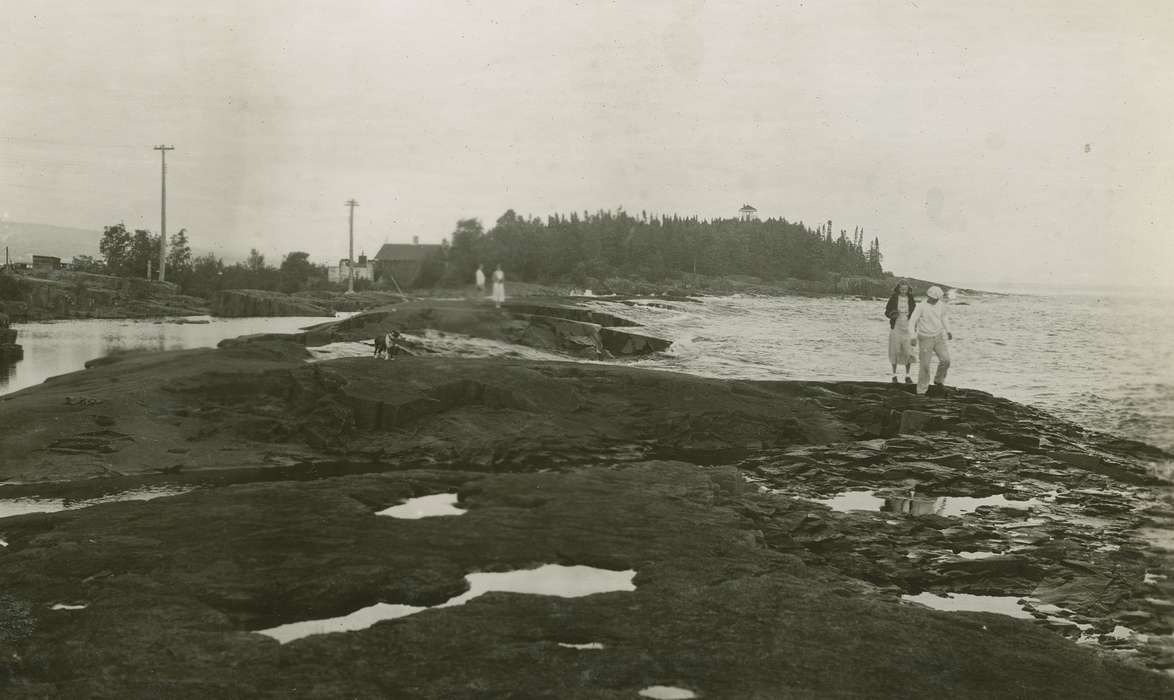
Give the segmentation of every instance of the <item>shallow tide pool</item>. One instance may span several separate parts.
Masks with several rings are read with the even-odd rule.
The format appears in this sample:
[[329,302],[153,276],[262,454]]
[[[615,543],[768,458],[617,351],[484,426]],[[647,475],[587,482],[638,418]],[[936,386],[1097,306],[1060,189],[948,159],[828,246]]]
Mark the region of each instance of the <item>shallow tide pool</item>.
[[918,516],[930,514],[953,517],[960,517],[985,506],[1025,510],[1045,503],[1036,499],[1012,500],[1001,494],[981,498],[960,496],[933,497],[912,495],[908,496],[879,495],[877,491],[861,490],[844,492],[830,498],[816,500],[838,512],[861,511],[875,511]]
[[463,515],[467,510],[457,507],[458,493],[439,493],[410,499],[404,503],[384,509],[375,514],[401,519],[419,519],[429,517]]
[[475,598],[490,592],[502,592],[565,597],[571,598],[606,592],[635,590],[635,570],[613,571],[578,565],[572,566],[549,564],[537,568],[504,572],[473,573],[466,576],[469,588],[466,592],[436,606],[426,607],[381,603],[365,607],[344,616],[291,623],[257,631],[283,644],[312,635],[365,629],[381,621],[405,617],[428,609],[460,606]]

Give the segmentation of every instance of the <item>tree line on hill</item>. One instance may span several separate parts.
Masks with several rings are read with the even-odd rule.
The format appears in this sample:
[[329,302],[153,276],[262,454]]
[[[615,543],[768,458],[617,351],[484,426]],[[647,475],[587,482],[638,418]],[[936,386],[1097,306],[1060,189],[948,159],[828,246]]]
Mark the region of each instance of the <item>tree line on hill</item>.
[[446,281],[459,283],[471,279],[478,263],[488,271],[500,263],[510,279],[537,282],[564,281],[579,284],[615,277],[661,282],[685,273],[717,277],[735,275],[753,276],[769,282],[790,279],[825,282],[844,276],[884,277],[879,237],[867,241],[863,230],[858,227],[851,234],[844,228],[835,236],[831,219],[813,228],[781,218],[761,220],[723,219],[704,220],[697,217],[632,215],[622,210],[549,215],[546,219],[519,216],[511,208],[487,232],[477,219],[460,219],[453,234]]
[[[661,283],[687,274],[711,277],[751,276],[770,284],[790,280],[833,285],[841,278],[885,278],[879,238],[866,239],[863,229],[840,229],[836,236],[831,219],[814,227],[780,218],[756,220],[634,215],[623,210],[560,214],[542,218],[520,216],[511,208],[487,231],[478,219],[459,219],[451,241],[423,263],[415,287],[468,285],[479,263],[489,273],[500,263],[510,280],[541,283],[598,284],[612,277]],[[270,265],[255,248],[247,260],[229,265],[213,254],[193,257],[186,230],[181,230],[168,239],[167,279],[179,284],[184,293],[208,298],[219,289],[250,288],[289,292],[334,288],[327,280],[326,266],[312,264],[306,251],[288,253],[277,266]],[[159,236],[146,230],[128,231],[123,224],[105,227],[100,244],[102,261],[82,260],[79,269],[123,276],[144,277],[159,258]],[[376,278],[376,286],[390,285],[392,280]]]

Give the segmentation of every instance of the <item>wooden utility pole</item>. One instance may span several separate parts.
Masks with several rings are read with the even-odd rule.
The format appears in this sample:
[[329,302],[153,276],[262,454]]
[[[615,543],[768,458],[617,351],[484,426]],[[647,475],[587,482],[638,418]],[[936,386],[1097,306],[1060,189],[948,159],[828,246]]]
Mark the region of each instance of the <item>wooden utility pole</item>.
[[165,281],[166,237],[166,152],[170,150],[174,150],[174,146],[158,145],[153,150],[161,151],[162,173],[161,198],[161,222],[160,245],[160,253],[158,270],[159,276],[159,281]]
[[348,287],[347,294],[354,294],[354,252],[353,254],[354,209],[358,204],[357,200],[351,199],[344,204],[349,207],[349,239],[348,270],[349,274],[348,281]]

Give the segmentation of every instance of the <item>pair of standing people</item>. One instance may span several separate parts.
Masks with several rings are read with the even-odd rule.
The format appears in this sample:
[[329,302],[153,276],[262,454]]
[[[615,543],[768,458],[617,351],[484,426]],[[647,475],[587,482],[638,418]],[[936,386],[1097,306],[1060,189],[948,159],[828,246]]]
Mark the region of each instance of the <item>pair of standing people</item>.
[[936,285],[928,288],[926,304],[917,305],[908,282],[903,281],[898,284],[888,302],[885,312],[890,321],[889,358],[893,373],[892,382],[897,383],[897,366],[905,364],[906,373],[905,382],[911,384],[910,371],[915,346],[919,365],[919,374],[917,384],[917,394],[925,394],[930,384],[930,365],[935,354],[938,359],[938,366],[933,380],[935,385],[943,385],[951,362],[947,340],[953,340],[948,323],[942,289]]
[[[505,285],[504,287],[505,276],[501,266],[497,265],[493,275],[492,297],[498,309],[505,300]],[[475,281],[479,292],[484,293],[486,285],[486,276],[481,265],[478,265],[475,275]]]

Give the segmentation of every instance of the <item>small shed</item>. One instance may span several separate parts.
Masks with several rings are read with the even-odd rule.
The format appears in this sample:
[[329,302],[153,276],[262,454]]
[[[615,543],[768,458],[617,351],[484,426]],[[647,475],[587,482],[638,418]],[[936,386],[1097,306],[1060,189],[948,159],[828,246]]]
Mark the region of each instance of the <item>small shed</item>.
[[38,271],[48,271],[62,269],[63,267],[60,257],[54,256],[32,254],[32,269]]
[[416,286],[420,281],[427,262],[443,255],[445,246],[437,244],[419,244],[417,238],[413,244],[384,244],[374,257],[375,273],[376,279],[382,279],[387,275],[392,275],[400,287],[407,288]]

